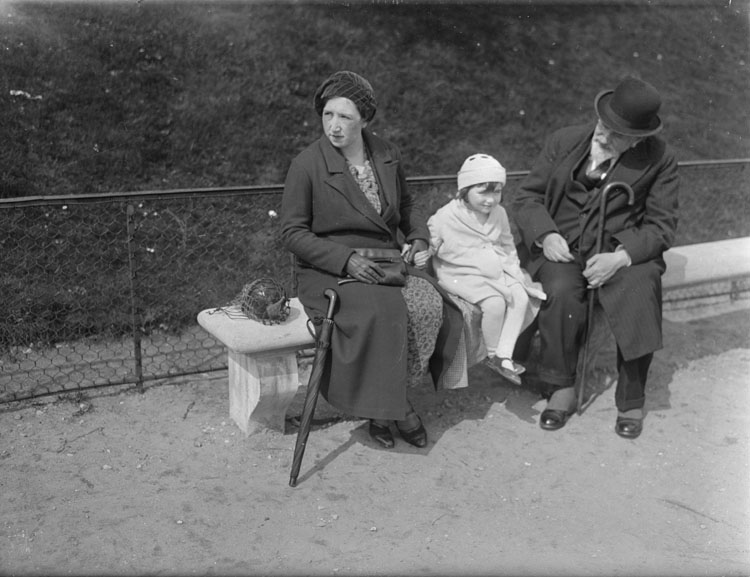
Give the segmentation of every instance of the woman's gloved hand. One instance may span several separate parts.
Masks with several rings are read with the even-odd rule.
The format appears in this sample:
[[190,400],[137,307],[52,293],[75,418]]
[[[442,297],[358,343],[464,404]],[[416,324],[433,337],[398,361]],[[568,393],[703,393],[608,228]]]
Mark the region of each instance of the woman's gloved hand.
[[431,251],[427,250],[428,251],[423,251],[415,253],[414,258],[414,266],[419,269],[424,269],[427,265],[431,256]]
[[416,253],[427,251],[429,247],[427,241],[420,239],[415,239],[412,244],[407,243],[403,246],[401,254],[403,259],[406,263],[414,265],[415,263],[414,258]]
[[385,277],[383,270],[374,262],[354,251],[347,262],[346,269],[347,274],[358,281],[368,284],[378,284],[381,279]]

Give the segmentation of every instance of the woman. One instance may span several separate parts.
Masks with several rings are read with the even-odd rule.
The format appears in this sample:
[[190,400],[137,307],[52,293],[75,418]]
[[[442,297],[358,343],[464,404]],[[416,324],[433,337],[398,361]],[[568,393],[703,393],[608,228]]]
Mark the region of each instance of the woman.
[[[366,130],[376,111],[376,101],[369,81],[350,71],[338,71],[323,82],[314,95],[314,109],[321,116],[323,135],[293,160],[286,179],[282,205],[282,238],[286,247],[297,257],[298,296],[310,318],[320,323],[328,303],[323,291],[332,287],[339,296],[329,358],[320,391],[330,404],[346,413],[370,419],[369,432],[373,439],[386,449],[395,446],[389,423],[393,420],[404,441],[421,448],[427,444],[427,432],[407,397],[407,386],[419,384],[429,369],[436,384],[455,358],[463,321],[457,308],[439,293],[432,278],[412,266],[415,252],[427,249],[428,230],[408,191],[397,147]],[[403,286],[382,283],[383,267],[363,254],[365,249],[390,249],[407,263]]]

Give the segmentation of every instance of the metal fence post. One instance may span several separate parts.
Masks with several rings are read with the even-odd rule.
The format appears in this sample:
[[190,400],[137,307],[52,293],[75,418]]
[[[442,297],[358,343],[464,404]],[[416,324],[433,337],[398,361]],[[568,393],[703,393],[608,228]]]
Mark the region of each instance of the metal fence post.
[[144,392],[143,381],[142,353],[141,344],[141,330],[137,312],[135,281],[137,273],[136,271],[134,239],[136,227],[135,224],[135,208],[130,202],[127,206],[127,243],[129,274],[129,281],[131,312],[131,323],[133,340],[134,352],[136,387],[139,392]]

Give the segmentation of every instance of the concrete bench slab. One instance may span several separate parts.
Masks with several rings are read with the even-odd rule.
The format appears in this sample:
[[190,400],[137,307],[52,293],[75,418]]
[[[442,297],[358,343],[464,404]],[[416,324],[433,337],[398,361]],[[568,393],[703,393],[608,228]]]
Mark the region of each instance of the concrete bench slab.
[[664,289],[684,288],[704,283],[709,283],[748,277],[750,273],[750,236],[733,239],[679,246],[668,250],[664,256],[667,268],[662,278],[662,284]]
[[198,316],[198,323],[215,338],[226,346],[228,351],[229,408],[230,416],[244,433],[248,435],[263,427],[284,431],[286,411],[297,393],[299,385],[299,375],[296,353],[300,350],[314,347],[314,340],[307,328],[307,316],[297,298],[290,300],[290,315],[282,324],[266,325],[250,319],[236,306],[201,311]]

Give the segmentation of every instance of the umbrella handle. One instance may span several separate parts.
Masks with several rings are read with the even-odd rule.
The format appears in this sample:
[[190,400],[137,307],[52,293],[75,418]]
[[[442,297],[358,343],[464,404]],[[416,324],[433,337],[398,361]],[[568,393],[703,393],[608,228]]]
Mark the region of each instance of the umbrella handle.
[[332,319],[334,310],[338,297],[337,293],[333,289],[329,288],[324,291],[324,295],[329,299],[329,303],[326,315],[326,319]]
[[[338,299],[337,293],[332,289],[329,288],[324,291],[324,295],[329,299],[329,303],[326,314],[326,320],[332,320],[333,316],[335,305]],[[312,327],[313,323],[312,319],[308,319],[306,324],[308,331],[313,338],[317,340],[318,336],[318,332]]]

